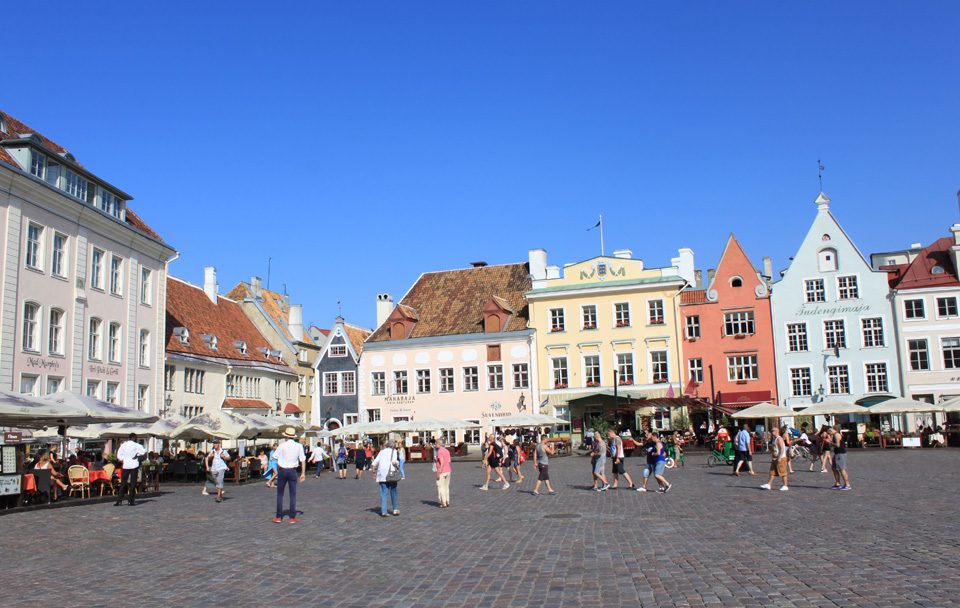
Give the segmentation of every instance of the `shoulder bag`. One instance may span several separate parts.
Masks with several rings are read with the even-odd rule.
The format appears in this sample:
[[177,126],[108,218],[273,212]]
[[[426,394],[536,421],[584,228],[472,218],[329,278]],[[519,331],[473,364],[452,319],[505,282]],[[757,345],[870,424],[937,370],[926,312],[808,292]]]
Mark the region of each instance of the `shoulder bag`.
[[393,465],[393,457],[395,451],[391,450],[391,457],[388,464],[389,468],[386,477],[386,482],[391,483],[395,483],[401,481],[401,475],[398,467]]

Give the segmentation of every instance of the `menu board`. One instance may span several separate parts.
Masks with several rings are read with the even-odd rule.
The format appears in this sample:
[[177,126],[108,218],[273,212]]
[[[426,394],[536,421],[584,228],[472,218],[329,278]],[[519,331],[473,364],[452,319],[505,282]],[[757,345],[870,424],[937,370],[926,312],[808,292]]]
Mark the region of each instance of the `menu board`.
[[21,475],[11,475],[9,476],[0,476],[0,495],[5,495],[20,494],[21,490],[20,487],[21,479]]
[[5,474],[3,475],[17,473],[17,450],[16,446],[2,446],[2,469],[0,473]]

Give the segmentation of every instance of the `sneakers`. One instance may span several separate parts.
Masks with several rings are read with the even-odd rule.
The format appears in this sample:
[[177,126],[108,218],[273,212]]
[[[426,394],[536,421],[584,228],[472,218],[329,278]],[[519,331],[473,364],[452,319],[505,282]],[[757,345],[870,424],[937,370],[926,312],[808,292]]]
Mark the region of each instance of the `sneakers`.
[[534,491],[531,493],[535,496],[539,496],[540,493],[538,491]]
[[201,495],[206,496],[210,495],[210,493],[204,488],[201,493]]
[[289,520],[290,525],[291,524],[296,524],[298,521],[296,517],[294,517]]
[[488,486],[485,484],[481,486],[480,487],[479,489],[483,491],[487,491],[488,490]]
[[396,509],[392,512],[393,517],[394,516],[400,516],[400,511]]
[[635,489],[638,492],[647,492],[647,489],[644,487],[639,487]]
[[662,486],[658,488],[657,493],[666,493],[666,488]]
[[549,492],[548,490],[548,495],[556,495],[556,491],[550,490]]
[[601,487],[601,491],[606,491],[610,489],[610,485],[609,484],[605,484]]
[[765,483],[760,486],[760,488],[765,490],[769,490],[771,489],[771,485],[769,483]]
[[844,491],[849,491],[853,488],[848,485],[845,485],[843,486],[838,488],[839,490]]
[[280,517],[274,517],[272,520],[273,523],[282,523],[283,519]]
[[831,489],[834,490],[839,490],[843,487],[839,484],[834,484]]
[[789,490],[788,486],[784,485],[779,488],[779,491],[784,492],[782,491],[787,491]]
[[665,493],[669,492],[672,488],[672,484],[668,484],[668,485],[664,487],[663,492]]
[[503,490],[505,490],[509,489],[510,485],[510,484],[505,482],[502,487]]

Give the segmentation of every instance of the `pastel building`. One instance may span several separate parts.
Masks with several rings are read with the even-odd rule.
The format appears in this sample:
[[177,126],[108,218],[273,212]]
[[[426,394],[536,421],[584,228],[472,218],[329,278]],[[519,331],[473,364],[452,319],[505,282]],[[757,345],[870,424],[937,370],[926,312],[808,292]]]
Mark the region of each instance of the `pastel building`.
[[0,290],[0,387],[38,395],[70,390],[154,414],[162,410],[164,306],[168,263],[176,252],[128,207],[132,197],[83,166],[69,151],[6,113],[0,112],[0,266],[4,278]]
[[495,427],[497,418],[519,412],[537,412],[540,395],[533,377],[535,346],[535,334],[528,326],[528,306],[524,295],[530,288],[530,272],[526,263],[488,266],[477,262],[472,268],[424,273],[395,307],[387,295],[378,296],[379,326],[364,343],[358,382],[359,398],[359,419],[396,421],[421,418],[458,418],[478,425],[466,430],[450,431],[449,440],[479,443],[482,429]]
[[212,266],[204,269],[204,282],[201,287],[171,276],[168,286],[166,305],[166,363],[164,367],[164,400],[166,409],[188,417],[225,408],[242,414],[256,414],[282,416],[295,401],[298,376],[288,364],[289,360],[283,350],[274,348],[242,310],[241,304],[229,298],[219,295],[216,271]]
[[323,343],[317,344],[304,326],[302,304],[291,304],[289,296],[263,287],[260,277],[252,277],[249,283],[240,282],[226,296],[239,303],[243,311],[261,334],[266,338],[273,348],[282,352],[284,361],[298,374],[296,396],[284,404],[283,415],[312,424],[313,389],[315,385],[314,367]]
[[830,199],[821,192],[816,200],[817,214],[799,249],[779,281],[773,285],[771,299],[778,384],[777,391],[781,404],[787,406],[804,406],[827,398],[869,405],[901,393],[894,326],[886,272],[873,269],[842,228],[830,210]]
[[[617,396],[638,399],[657,398],[681,393],[683,377],[680,333],[678,329],[680,294],[685,286],[695,281],[693,251],[683,248],[668,267],[648,268],[628,250],[615,251],[613,256],[602,256],[560,267],[547,265],[547,251],[535,248],[528,253],[532,285],[526,296],[530,309],[530,325],[536,331],[538,350],[536,357],[538,382],[552,414],[571,421],[570,431],[577,437],[591,427],[592,417],[603,415],[605,405],[616,387]],[[670,410],[638,410],[637,416],[651,417],[654,428],[669,429],[671,424]],[[638,417],[630,426],[640,426]]]
[[[960,396],[960,278],[957,270],[960,265],[960,223],[951,227],[951,236],[940,238],[927,247],[918,248],[910,261],[899,264],[881,264],[880,269],[888,272],[892,290],[897,342],[901,353],[900,372],[906,397],[936,404]],[[907,430],[915,430],[917,421],[926,420],[929,416],[918,416],[908,425]],[[872,257],[882,262],[891,261],[892,255],[881,253]]]
[[704,287],[686,289],[681,296],[680,325],[682,329],[685,382],[685,394],[709,400],[727,413],[763,402],[778,403],[778,398],[769,284],[771,271],[769,258],[764,259],[765,269],[763,273],[757,271],[735,237],[730,234],[716,269],[708,274],[708,284]]

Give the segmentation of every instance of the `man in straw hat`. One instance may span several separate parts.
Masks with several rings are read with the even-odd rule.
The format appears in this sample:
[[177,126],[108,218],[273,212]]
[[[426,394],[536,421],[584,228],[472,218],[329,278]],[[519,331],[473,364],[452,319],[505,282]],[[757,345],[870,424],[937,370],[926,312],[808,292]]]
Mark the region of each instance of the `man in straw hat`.
[[[277,496],[276,515],[272,522],[277,523],[282,523],[284,514],[283,505],[284,490],[289,484],[289,515],[291,524],[297,523],[296,498],[297,483],[305,481],[306,459],[302,444],[296,441],[296,427],[286,426],[282,428],[282,436],[286,439],[278,447],[275,452],[278,467],[277,484]],[[300,473],[298,480],[297,469],[299,465]]]

